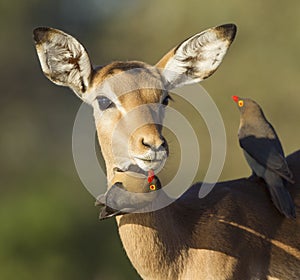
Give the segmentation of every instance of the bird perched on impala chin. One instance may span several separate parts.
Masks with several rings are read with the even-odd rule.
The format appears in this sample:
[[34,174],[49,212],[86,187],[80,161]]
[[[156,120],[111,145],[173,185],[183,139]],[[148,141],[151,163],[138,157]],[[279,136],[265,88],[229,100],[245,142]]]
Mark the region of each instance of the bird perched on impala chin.
[[115,171],[114,177],[110,183],[111,186],[105,194],[98,196],[95,205],[102,207],[99,217],[100,220],[120,215],[137,212],[151,212],[152,204],[159,195],[157,191],[161,189],[161,183],[157,176],[155,176],[153,171],[149,173],[148,177],[142,174],[127,171],[125,172]]
[[236,96],[232,96],[232,99],[237,103],[240,114],[240,123],[238,135],[240,145],[243,150],[245,157],[253,172],[256,176],[263,178],[267,185],[273,202],[277,209],[284,215],[290,218],[296,218],[294,202],[285,186],[286,182],[294,183],[292,172],[290,170],[286,161],[281,143],[272,125],[267,120],[260,106],[255,101],[248,98],[243,98]]

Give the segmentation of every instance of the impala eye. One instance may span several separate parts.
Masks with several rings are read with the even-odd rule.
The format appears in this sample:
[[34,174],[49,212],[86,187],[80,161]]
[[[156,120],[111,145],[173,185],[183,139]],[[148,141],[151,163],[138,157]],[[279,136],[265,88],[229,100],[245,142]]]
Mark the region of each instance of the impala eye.
[[116,105],[110,100],[110,99],[105,96],[101,95],[96,98],[98,102],[100,110],[104,111],[105,110],[114,106]]
[[163,99],[162,104],[166,106],[169,104],[169,100],[172,100],[172,98],[168,95]]

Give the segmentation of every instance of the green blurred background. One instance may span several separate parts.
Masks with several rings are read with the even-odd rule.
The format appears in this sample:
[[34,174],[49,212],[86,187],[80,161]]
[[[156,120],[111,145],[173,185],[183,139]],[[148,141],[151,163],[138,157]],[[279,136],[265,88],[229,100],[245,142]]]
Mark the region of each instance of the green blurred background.
[[[238,112],[230,97],[232,94],[251,97],[259,102],[280,136],[287,155],[299,148],[300,131],[298,127],[300,116],[299,72],[300,52],[300,2],[295,0],[285,1],[266,0],[262,1],[218,0],[203,1],[155,0],[150,1],[126,0],[26,0],[0,1],[1,58],[0,145],[0,187],[0,279],[65,279],[139,279],[126,257],[119,240],[114,220],[97,222],[98,210],[94,206],[94,199],[83,186],[77,175],[72,158],[71,141],[73,122],[81,102],[67,89],[58,87],[46,80],[42,74],[33,45],[32,28],[45,25],[60,28],[72,34],[86,45],[94,64],[103,64],[115,60],[143,60],[149,63],[155,63],[172,47],[187,37],[212,26],[233,21],[238,27],[238,35],[224,62],[216,73],[202,84],[214,99],[224,119],[228,143],[226,162],[221,178],[225,180],[249,175],[249,170],[240,150],[236,136],[239,122]],[[205,154],[206,148],[200,147]]]

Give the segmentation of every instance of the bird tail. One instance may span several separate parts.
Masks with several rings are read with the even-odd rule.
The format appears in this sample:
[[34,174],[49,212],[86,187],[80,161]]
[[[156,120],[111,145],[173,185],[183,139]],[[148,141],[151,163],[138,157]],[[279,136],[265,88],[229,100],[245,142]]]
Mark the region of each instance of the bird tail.
[[283,179],[277,174],[271,170],[266,169],[264,176],[264,178],[268,186],[271,197],[274,204],[279,211],[280,212],[284,215],[289,218],[296,218],[296,214],[295,207],[294,203],[289,193],[284,184],[285,179]]
[[277,183],[276,185],[269,186],[269,190],[271,195],[272,200],[277,209],[288,218],[296,218],[296,215],[294,203],[288,191],[285,187],[281,181],[281,185]]

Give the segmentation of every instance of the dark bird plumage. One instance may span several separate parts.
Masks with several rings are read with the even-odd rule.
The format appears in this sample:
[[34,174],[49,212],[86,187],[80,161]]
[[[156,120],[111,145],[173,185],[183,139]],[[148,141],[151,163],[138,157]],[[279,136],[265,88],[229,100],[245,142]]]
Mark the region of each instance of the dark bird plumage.
[[237,103],[240,113],[240,125],[238,134],[240,146],[242,147],[245,157],[253,172],[255,174],[259,177],[263,178],[267,185],[273,202],[278,210],[287,217],[295,217],[295,207],[292,199],[288,191],[285,186],[286,181],[294,184],[293,176],[286,161],[281,143],[272,125],[267,120],[260,106],[253,100],[246,98],[241,98],[237,96],[232,96],[233,100]]
[[135,212],[146,211],[151,211],[151,204],[157,195],[157,190],[161,189],[161,184],[157,176],[153,176],[150,183],[147,178],[147,177],[140,174],[135,173],[131,172],[115,172],[115,175],[111,183],[112,185],[105,194],[98,196],[95,205],[102,207],[99,217],[100,221],[101,220],[119,215],[122,215]]

